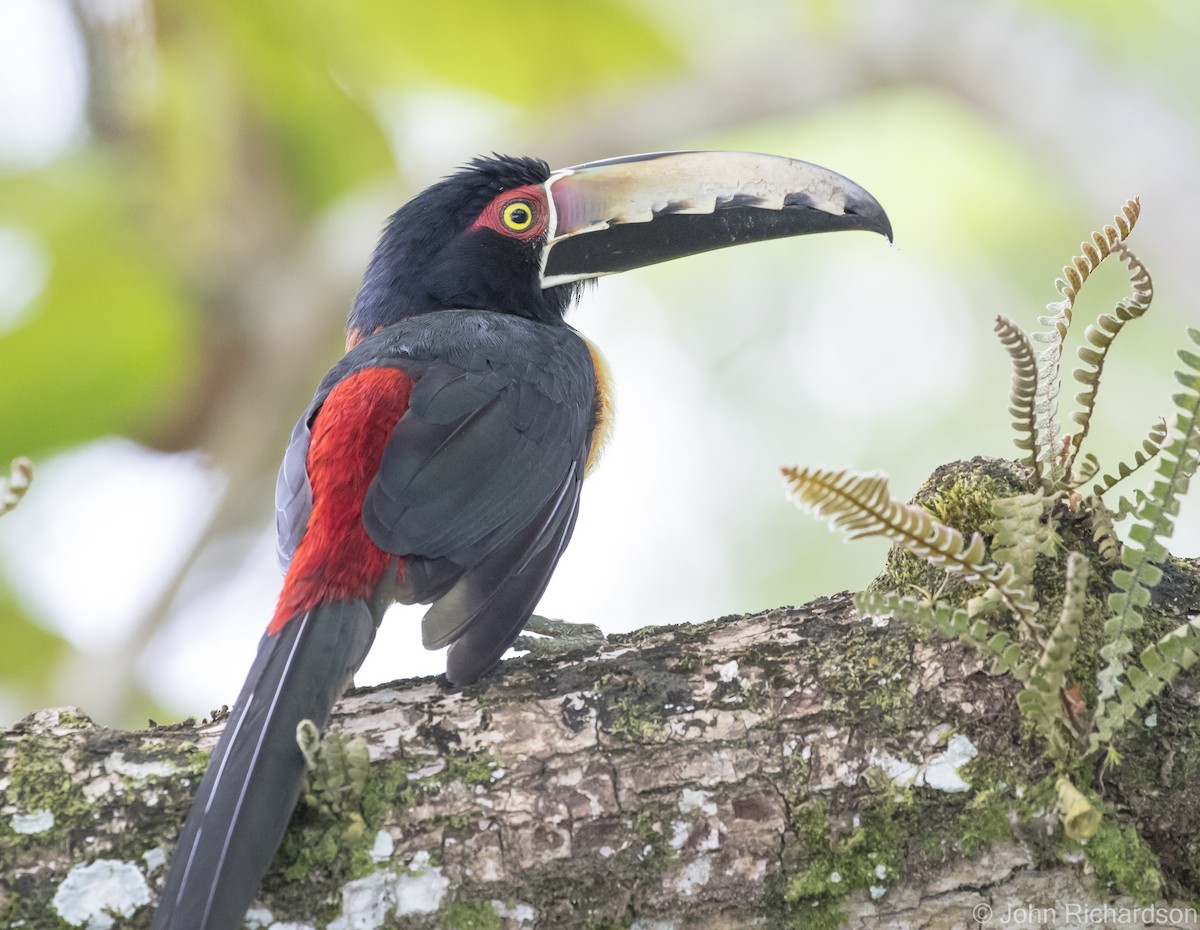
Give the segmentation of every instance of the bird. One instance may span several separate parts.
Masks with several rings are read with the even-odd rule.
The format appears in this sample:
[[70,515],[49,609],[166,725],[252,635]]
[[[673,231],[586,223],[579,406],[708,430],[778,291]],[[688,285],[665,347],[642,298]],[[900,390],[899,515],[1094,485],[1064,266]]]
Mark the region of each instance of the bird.
[[304,782],[305,760],[296,739],[299,725],[323,727],[365,655],[390,604],[430,604],[422,622],[423,644],[430,650],[448,646],[446,676],[454,687],[474,683],[493,668],[529,620],[573,532],[585,476],[594,467],[613,424],[608,379],[601,353],[564,320],[585,285],[602,276],[732,245],[836,230],[866,230],[892,239],[891,223],[879,202],[860,186],[832,170],[781,155],[686,150],[610,158],[553,171],[541,159],[498,155],[476,158],[423,191],[389,217],[347,319],[346,353],[327,373],[292,431],[278,474],[276,497],[277,552],[285,574],[279,599],[180,832],[153,922],[153,930],[231,930],[240,926],[283,836]]

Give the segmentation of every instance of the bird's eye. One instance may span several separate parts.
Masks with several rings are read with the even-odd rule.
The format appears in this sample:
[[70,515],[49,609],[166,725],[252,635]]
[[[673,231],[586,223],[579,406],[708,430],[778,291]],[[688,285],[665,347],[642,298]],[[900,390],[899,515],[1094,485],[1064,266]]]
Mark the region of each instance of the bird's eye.
[[535,221],[535,209],[533,204],[526,200],[514,200],[504,206],[501,212],[501,218],[503,225],[509,230],[517,233],[528,231]]

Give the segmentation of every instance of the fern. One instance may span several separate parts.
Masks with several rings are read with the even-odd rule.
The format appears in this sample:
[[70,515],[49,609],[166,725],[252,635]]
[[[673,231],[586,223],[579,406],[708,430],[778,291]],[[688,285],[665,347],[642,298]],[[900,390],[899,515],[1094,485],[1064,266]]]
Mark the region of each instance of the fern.
[[[1160,418],[1151,428],[1149,433],[1142,443],[1142,448],[1135,453],[1133,466],[1123,461],[1118,464],[1117,475],[1105,474],[1102,480],[1093,486],[1093,495],[1100,497],[1117,484],[1141,468],[1158,455],[1167,434],[1166,422]],[[1122,510],[1135,510],[1133,506],[1125,505]]]
[[1031,342],[1022,329],[1004,315],[997,315],[994,329],[1012,361],[1012,372],[1008,413],[1013,417],[1012,425],[1017,434],[1013,441],[1017,448],[1027,453],[1024,463],[1029,467],[1037,484],[1042,484],[1041,464],[1038,452],[1038,420],[1036,410],[1036,398],[1038,387],[1038,373],[1037,362]]
[[1069,723],[1063,714],[1061,696],[1065,686],[1065,675],[1071,663],[1079,637],[1086,597],[1086,590],[1089,564],[1085,556],[1072,551],[1068,557],[1064,598],[1058,620],[1037,662],[1033,667],[1026,687],[1018,696],[1018,705],[1056,751],[1065,755],[1066,744],[1063,739],[1062,723]]
[[12,461],[10,468],[10,475],[7,480],[0,479],[0,516],[12,510],[24,496],[32,479],[32,464],[28,458],[20,457]]
[[848,540],[879,535],[901,545],[938,568],[956,574],[968,583],[985,585],[1027,627],[1037,629],[1035,617],[1037,606],[1015,582],[1012,565],[999,566],[987,559],[983,539],[977,532],[968,543],[960,532],[938,520],[922,507],[908,504],[890,496],[886,477],[879,473],[865,474],[843,469],[801,468],[783,468],[783,475],[797,504],[802,508],[828,520],[833,528],[844,532]]
[[1070,438],[1071,452],[1065,466],[1065,472],[1069,476],[1081,445],[1089,432],[1104,364],[1113,341],[1127,322],[1141,317],[1148,309],[1153,297],[1152,281],[1146,267],[1127,247],[1123,241],[1112,246],[1114,251],[1129,268],[1132,293],[1115,306],[1112,314],[1101,314],[1094,325],[1085,329],[1085,339],[1091,346],[1082,346],[1076,351],[1083,365],[1073,371],[1073,378],[1086,386],[1075,398],[1082,408],[1072,414],[1072,418],[1079,428]]
[[1063,268],[1062,277],[1054,282],[1062,299],[1047,305],[1048,315],[1039,318],[1039,322],[1049,330],[1035,335],[1034,339],[1048,345],[1037,357],[1038,381],[1036,409],[1038,442],[1037,458],[1042,464],[1042,476],[1048,490],[1055,490],[1063,474],[1063,466],[1058,460],[1057,442],[1059,427],[1057,422],[1061,359],[1064,340],[1071,323],[1073,308],[1079,292],[1086,280],[1131,232],[1140,213],[1140,200],[1134,199],[1126,202],[1111,224],[1092,234],[1090,242],[1082,242],[1081,253]]
[[1100,470],[1100,464],[1097,458],[1091,453],[1084,453],[1082,464],[1079,464],[1072,486],[1073,488],[1081,486],[1096,476]]
[[990,526],[993,537],[991,550],[994,560],[1013,566],[1015,584],[1025,590],[1032,590],[1034,568],[1038,554],[1052,556],[1055,551],[1055,526],[1052,520],[1044,519],[1050,502],[1040,487],[1037,492],[993,499],[991,509],[995,517]]
[[[1099,652],[1106,663],[1097,676],[1098,693],[1097,716],[1101,739],[1109,739],[1124,718],[1124,705],[1140,706],[1162,687],[1159,677],[1151,675],[1149,682],[1143,681],[1146,673],[1139,669],[1129,669],[1127,685],[1119,685],[1120,678],[1126,674],[1125,660],[1133,649],[1129,635],[1142,627],[1144,619],[1140,610],[1150,603],[1151,591],[1162,578],[1161,565],[1169,554],[1161,541],[1171,536],[1180,498],[1187,490],[1191,475],[1195,472],[1200,444],[1200,355],[1182,349],[1178,354],[1190,372],[1176,371],[1176,377],[1186,390],[1173,398],[1177,406],[1174,440],[1159,453],[1157,471],[1160,479],[1154,482],[1152,495],[1144,500],[1138,511],[1138,523],[1130,529],[1130,543],[1125,546],[1122,557],[1124,569],[1114,572],[1113,583],[1119,589],[1109,597],[1110,618],[1104,624],[1105,644]],[[1200,347],[1200,330],[1188,329],[1188,337]],[[1118,710],[1108,710],[1107,706],[1114,696],[1119,697]],[[1157,681],[1157,687],[1151,694],[1150,689]]]
[[1113,515],[1098,496],[1093,496],[1087,499],[1087,505],[1093,522],[1093,541],[1101,558],[1107,563],[1112,564],[1120,562],[1121,556],[1121,546],[1116,534]]
[[[1130,200],[1110,225],[1092,236],[1056,283],[1063,300],[1048,306],[1055,315],[1039,318],[1051,330],[1035,337],[1049,346],[1035,354],[1030,339],[1008,317],[997,317],[995,329],[1013,363],[1008,408],[1035,491],[992,501],[992,552],[990,560],[979,532],[969,539],[922,508],[891,498],[885,476],[839,469],[784,468],[784,476],[799,506],[825,518],[849,537],[883,536],[945,571],[985,588],[985,594],[963,608],[889,593],[863,593],[855,601],[863,613],[888,613],[967,643],[992,663],[993,673],[1010,672],[1025,685],[1017,699],[1022,712],[1046,740],[1059,763],[1070,763],[1086,735],[1089,753],[1108,742],[1182,671],[1200,663],[1200,618],[1194,618],[1142,650],[1133,663],[1134,641],[1168,556],[1164,541],[1171,536],[1181,500],[1200,461],[1200,329],[1187,330],[1193,347],[1178,352],[1184,367],[1174,373],[1183,390],[1173,398],[1177,410],[1172,424],[1157,422],[1132,459],[1096,481],[1091,497],[1077,491],[1102,473],[1098,460],[1080,449],[1089,432],[1101,378],[1112,343],[1128,322],[1143,315],[1152,300],[1151,276],[1124,243],[1139,215],[1138,201]],[[1067,554],[1063,600],[1053,629],[1043,638],[1032,593],[1039,554],[1052,556],[1059,541],[1055,516],[1070,511],[1089,519],[1095,550],[1105,562],[1116,564],[1102,632],[1094,709],[1089,712],[1078,682],[1068,680],[1084,625],[1090,564],[1084,554]],[[1062,349],[1079,289],[1104,259],[1115,252],[1130,270],[1131,293],[1087,330],[1074,377],[1084,385],[1073,420],[1077,428],[1060,450],[1057,446],[1057,406]],[[1067,831],[1082,836],[1093,830],[1100,813],[1065,779],[1058,787]],[[981,600],[1006,606],[1033,637],[1020,642],[1007,632],[993,630],[976,605]],[[1150,492],[1136,490],[1113,509],[1101,496],[1153,461],[1156,477]],[[1131,514],[1137,518],[1123,547],[1114,533],[1114,521]]]
[[1089,749],[1093,750],[1111,739],[1182,671],[1189,669],[1200,660],[1200,616],[1164,635],[1158,642],[1146,648],[1139,657],[1141,667],[1133,666],[1128,669],[1125,682],[1118,685],[1114,697],[1105,704],[1103,713],[1098,717],[1096,727],[1091,737]]
[[1030,671],[1028,663],[1022,659],[1020,645],[1006,631],[993,632],[985,621],[971,616],[967,610],[940,603],[932,604],[894,593],[863,592],[855,596],[856,607],[862,615],[890,615],[910,623],[921,625],[943,635],[971,645],[982,655],[992,661],[991,674],[1010,672],[1020,681],[1027,682]]

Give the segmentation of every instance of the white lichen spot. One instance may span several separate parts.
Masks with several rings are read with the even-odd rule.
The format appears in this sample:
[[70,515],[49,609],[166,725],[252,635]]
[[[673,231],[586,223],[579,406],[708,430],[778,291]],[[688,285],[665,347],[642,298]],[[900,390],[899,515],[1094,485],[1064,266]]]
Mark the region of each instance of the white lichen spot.
[[380,862],[392,857],[395,845],[394,841],[390,834],[382,830],[377,833],[372,847],[369,854],[373,861]]
[[968,791],[970,786],[957,771],[977,755],[978,751],[966,736],[958,734],[950,739],[944,751],[932,757],[922,764],[899,758],[887,753],[872,753],[869,759],[870,764],[882,770],[892,782],[902,787],[922,786],[950,793]]
[[944,753],[929,762],[925,772],[924,782],[927,787],[946,792],[961,792],[969,790],[970,786],[959,774],[958,770],[977,756],[978,751],[966,736],[957,734],[949,740]]
[[868,890],[872,900],[879,900],[885,896],[887,892],[887,886],[883,885],[870,885]]
[[41,833],[47,831],[53,827],[55,820],[52,812],[46,809],[42,809],[26,814],[14,814],[10,821],[13,831],[18,834],[29,835]]
[[505,902],[498,900],[491,900],[491,904],[496,914],[503,919],[514,921],[519,925],[531,924],[536,920],[537,914],[536,910],[529,904],[520,902],[510,906]]
[[160,847],[154,847],[143,854],[142,858],[145,863],[147,875],[163,867],[166,863],[167,859],[165,851]]
[[872,753],[869,759],[871,764],[881,769],[892,782],[902,787],[909,787],[916,784],[920,771],[920,766],[913,762],[898,758],[888,753]]
[[317,930],[312,924],[298,922],[288,921],[286,922],[275,922],[270,924],[266,930]]
[[829,878],[830,883],[834,884],[838,884],[842,881],[842,877],[839,871],[835,870],[830,873]]
[[610,858],[615,854],[615,850],[611,846],[605,845],[599,848],[599,853],[602,858]]
[[368,877],[348,882],[342,889],[342,910],[340,915],[328,925],[328,930],[376,930],[383,926],[389,911],[394,910],[396,901],[395,892],[397,877],[393,872],[381,871]]
[[449,880],[443,877],[441,867],[429,867],[429,853],[420,851],[410,863],[408,873],[402,874],[382,870],[364,878],[348,882],[342,888],[342,914],[329,924],[327,930],[377,930],[384,925],[390,913],[399,916],[434,913],[438,910],[449,887]]
[[418,851],[408,865],[408,873],[399,877],[397,884],[397,906],[396,911],[397,915],[432,913],[438,909],[449,886],[449,880],[443,877],[441,867],[430,867],[430,854],[426,851]]
[[141,781],[151,778],[166,778],[174,774],[177,770],[176,766],[167,760],[153,760],[142,762],[134,762],[127,760],[122,752],[116,751],[105,760],[104,766],[109,773],[119,775]]
[[1144,723],[1147,728],[1153,728],[1157,726],[1157,713],[1151,713],[1144,719]]
[[264,908],[252,908],[247,911],[244,919],[244,923],[249,930],[265,930],[272,927],[275,922],[272,912],[268,909]]
[[690,824],[685,821],[671,821],[672,834],[669,840],[669,845],[677,852],[681,851],[686,843],[690,834]]
[[888,870],[886,866],[882,864],[877,864],[874,870],[875,877],[881,880],[886,878]]
[[672,883],[676,892],[682,895],[691,895],[706,886],[710,881],[712,866],[709,857],[705,856],[692,861],[677,875]]
[[70,870],[56,892],[52,904],[59,917],[72,926],[85,927],[89,930],[110,930],[115,924],[115,917],[132,917],[138,908],[150,903],[150,892],[142,872],[131,862],[100,859],[85,865],[77,865]]
[[82,792],[87,802],[94,803],[120,791],[121,784],[118,777],[110,774],[94,778],[82,785]]
[[711,793],[706,791],[688,788],[682,788],[678,807],[681,813],[685,814],[698,809],[708,816],[714,816],[717,812],[717,804],[711,800]]
[[727,683],[736,680],[739,674],[739,666],[737,660],[732,660],[727,663],[721,664],[714,666],[715,670],[718,674],[721,681]]
[[783,747],[783,755],[786,759],[794,753],[795,749],[798,744],[798,740],[793,738],[786,742]]

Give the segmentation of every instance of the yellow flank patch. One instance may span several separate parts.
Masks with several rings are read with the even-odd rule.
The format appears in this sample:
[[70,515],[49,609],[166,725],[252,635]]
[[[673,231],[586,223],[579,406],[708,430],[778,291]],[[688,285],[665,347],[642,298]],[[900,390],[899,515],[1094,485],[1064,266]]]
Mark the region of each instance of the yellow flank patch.
[[585,469],[585,475],[590,474],[598,463],[611,438],[615,412],[611,391],[611,376],[608,364],[599,350],[591,341],[584,338],[592,358],[597,389],[594,413],[595,423]]

